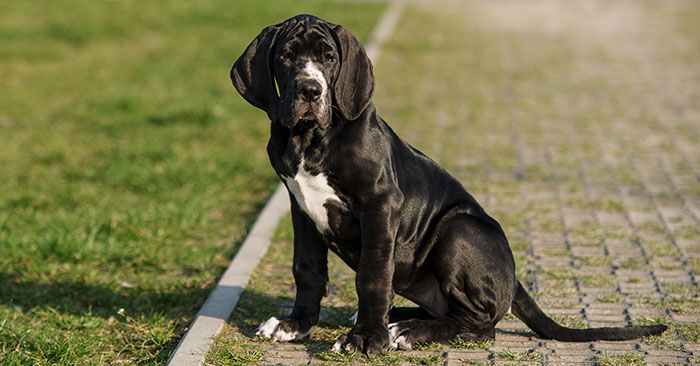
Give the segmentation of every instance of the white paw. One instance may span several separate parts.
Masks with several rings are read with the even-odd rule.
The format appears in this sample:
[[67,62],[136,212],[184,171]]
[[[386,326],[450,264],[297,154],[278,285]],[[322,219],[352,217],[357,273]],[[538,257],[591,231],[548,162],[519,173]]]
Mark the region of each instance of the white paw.
[[398,335],[399,330],[398,323],[392,323],[388,325],[390,342],[390,348],[395,349],[408,350],[412,349],[412,344],[408,342],[406,336],[402,335]]
[[398,330],[398,327],[396,327],[397,323],[389,323],[388,326],[390,342],[390,348],[393,349],[397,349],[398,347],[397,343],[396,342]]
[[408,342],[406,336],[402,335],[397,338],[396,338],[395,342],[396,343],[392,343],[392,347],[395,344],[397,349],[404,350],[411,350],[412,348],[412,344]]
[[272,317],[257,327],[256,335],[265,338],[271,339],[274,341],[285,342],[297,339],[301,339],[307,336],[310,332],[302,334],[298,332],[293,332],[285,331],[282,327],[281,323],[276,317]]
[[276,317],[272,317],[266,321],[259,326],[255,334],[256,336],[260,336],[266,338],[271,338],[278,328],[280,323]]
[[341,350],[342,345],[343,341],[339,339],[334,344],[331,349],[334,352],[340,352]]

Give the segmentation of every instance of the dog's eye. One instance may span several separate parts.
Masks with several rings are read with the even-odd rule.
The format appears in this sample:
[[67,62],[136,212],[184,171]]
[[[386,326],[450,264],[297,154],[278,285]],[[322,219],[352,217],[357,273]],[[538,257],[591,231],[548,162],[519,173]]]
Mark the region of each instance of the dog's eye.
[[334,63],[336,59],[335,54],[329,52],[324,55],[324,61],[328,63]]

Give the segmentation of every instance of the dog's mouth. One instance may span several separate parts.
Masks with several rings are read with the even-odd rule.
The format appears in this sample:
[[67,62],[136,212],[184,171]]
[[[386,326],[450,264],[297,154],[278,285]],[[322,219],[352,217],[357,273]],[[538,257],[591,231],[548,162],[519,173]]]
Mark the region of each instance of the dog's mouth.
[[317,114],[315,111],[316,108],[311,104],[307,105],[305,109],[304,113],[300,113],[299,112],[300,116],[297,121],[313,121],[319,119],[317,118]]
[[318,125],[318,120],[315,118],[302,118],[297,121],[293,127],[297,127],[303,129],[313,128],[314,127]]
[[318,127],[322,127],[326,124],[325,120],[329,118],[325,110],[318,105],[295,102],[289,113],[288,113],[286,118],[281,119],[282,124],[289,128],[296,128],[305,129]]

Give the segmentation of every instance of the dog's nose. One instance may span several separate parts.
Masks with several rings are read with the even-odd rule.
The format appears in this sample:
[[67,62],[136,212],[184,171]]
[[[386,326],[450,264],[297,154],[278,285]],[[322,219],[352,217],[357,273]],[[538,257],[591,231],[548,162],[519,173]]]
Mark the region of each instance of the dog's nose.
[[306,81],[308,82],[303,82],[299,85],[298,89],[298,93],[303,100],[310,101],[316,101],[320,97],[322,92],[320,84],[314,81]]

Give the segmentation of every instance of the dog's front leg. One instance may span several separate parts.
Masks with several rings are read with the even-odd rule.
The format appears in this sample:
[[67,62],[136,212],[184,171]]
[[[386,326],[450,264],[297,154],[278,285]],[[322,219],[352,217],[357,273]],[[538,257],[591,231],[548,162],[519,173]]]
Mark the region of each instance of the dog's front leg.
[[255,335],[273,339],[277,341],[288,341],[305,338],[310,334],[311,327],[318,322],[320,310],[320,300],[326,295],[328,279],[327,270],[327,248],[320,239],[313,225],[301,211],[295,199],[291,196],[291,210],[294,233],[294,248],[293,273],[297,290],[295,303],[291,314],[287,317],[280,320],[274,317],[261,324]]
[[352,352],[358,352],[363,351],[371,356],[378,355],[388,348],[389,344],[388,323],[388,316],[393,300],[394,248],[396,232],[396,226],[394,222],[395,212],[392,204],[388,204],[383,207],[373,208],[360,216],[362,242],[360,259],[356,276],[356,286],[359,300],[357,322],[351,331],[345,336],[341,336],[333,349],[338,350],[342,349]]

